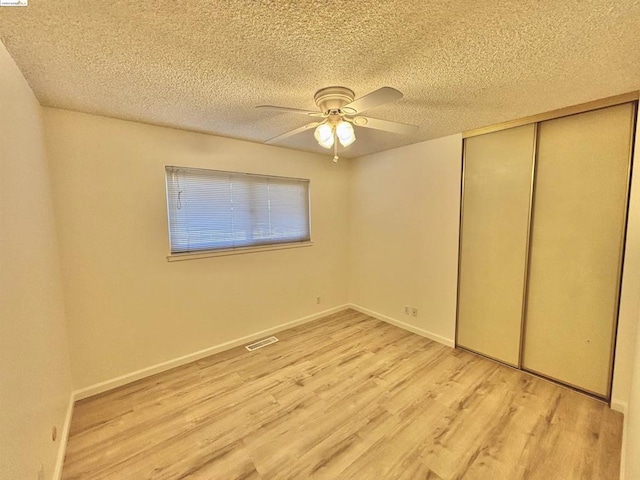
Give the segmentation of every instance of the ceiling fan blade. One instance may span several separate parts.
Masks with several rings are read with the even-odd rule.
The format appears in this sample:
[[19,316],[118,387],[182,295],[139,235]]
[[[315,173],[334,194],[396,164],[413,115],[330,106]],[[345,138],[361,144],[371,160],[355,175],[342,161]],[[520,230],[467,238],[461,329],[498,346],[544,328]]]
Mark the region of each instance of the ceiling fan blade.
[[369,128],[391,132],[406,135],[411,135],[415,133],[419,130],[419,126],[384,120],[368,117],[358,116],[353,119],[354,125]]
[[310,116],[316,116],[321,117],[324,115],[318,111],[311,111],[293,108],[287,107],[276,106],[268,105],[262,105],[254,107],[258,109],[281,111],[279,112],[286,112],[302,114]]
[[303,126],[285,133],[264,142],[267,144],[272,144],[277,143],[283,140],[292,136],[303,132],[310,129],[317,127],[321,122],[313,122]]
[[368,109],[402,98],[403,94],[399,91],[390,87],[382,87],[342,107],[341,110],[349,115],[360,113]]

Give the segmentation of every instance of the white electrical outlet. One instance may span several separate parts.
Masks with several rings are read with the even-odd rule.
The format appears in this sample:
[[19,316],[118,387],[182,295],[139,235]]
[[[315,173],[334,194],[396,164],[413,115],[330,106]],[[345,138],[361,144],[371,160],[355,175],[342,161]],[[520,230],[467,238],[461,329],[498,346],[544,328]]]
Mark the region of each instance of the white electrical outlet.
[[409,315],[410,314],[410,310],[411,310],[409,306],[407,305],[405,305],[404,310],[405,315]]
[[417,317],[418,315],[418,309],[416,308],[412,308],[411,310],[411,314],[413,317]]

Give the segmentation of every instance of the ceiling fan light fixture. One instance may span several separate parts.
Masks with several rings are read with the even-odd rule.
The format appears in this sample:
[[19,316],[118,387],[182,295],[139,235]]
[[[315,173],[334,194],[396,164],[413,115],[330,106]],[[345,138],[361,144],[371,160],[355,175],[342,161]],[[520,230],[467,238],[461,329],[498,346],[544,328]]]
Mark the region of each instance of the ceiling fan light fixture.
[[352,144],[356,139],[354,130],[352,125],[348,122],[343,120],[338,123],[336,127],[336,134],[342,146],[346,147]]
[[315,129],[314,136],[318,142],[320,146],[328,149],[332,147],[334,143],[334,136],[332,127],[326,123],[322,123]]
[[264,143],[274,144],[311,129],[314,129],[314,137],[320,146],[327,149],[334,148],[334,161],[338,160],[337,152],[339,145],[346,147],[355,142],[356,138],[354,130],[355,126],[384,131],[396,134],[413,135],[418,131],[418,126],[362,116],[361,113],[372,108],[403,98],[402,92],[390,87],[382,87],[368,94],[356,99],[352,90],[342,86],[332,86],[317,90],[314,99],[319,111],[305,110],[295,108],[270,105],[261,105],[255,108],[302,114],[320,119],[299,127],[268,140]]

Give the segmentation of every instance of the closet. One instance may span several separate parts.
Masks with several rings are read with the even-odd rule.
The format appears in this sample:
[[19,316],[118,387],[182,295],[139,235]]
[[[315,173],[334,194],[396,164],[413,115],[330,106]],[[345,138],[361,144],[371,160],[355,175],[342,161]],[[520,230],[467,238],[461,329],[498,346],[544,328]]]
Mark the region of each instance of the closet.
[[557,381],[605,399],[610,398],[611,382],[627,212],[633,138],[637,102],[627,102],[466,137],[464,147],[456,345],[510,365]]

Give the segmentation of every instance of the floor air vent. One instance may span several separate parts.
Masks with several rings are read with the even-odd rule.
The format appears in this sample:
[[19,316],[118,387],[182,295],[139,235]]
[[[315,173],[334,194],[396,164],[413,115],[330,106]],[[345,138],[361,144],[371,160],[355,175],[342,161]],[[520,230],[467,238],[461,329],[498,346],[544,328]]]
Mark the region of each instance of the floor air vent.
[[267,338],[245,346],[246,349],[250,351],[254,351],[255,350],[277,342],[279,340],[275,337],[274,336]]

